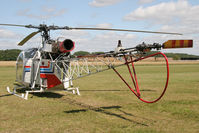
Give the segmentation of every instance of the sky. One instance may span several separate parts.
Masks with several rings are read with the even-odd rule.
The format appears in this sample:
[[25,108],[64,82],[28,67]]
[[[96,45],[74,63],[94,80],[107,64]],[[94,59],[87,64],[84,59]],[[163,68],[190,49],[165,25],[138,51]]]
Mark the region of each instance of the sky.
[[[87,31],[73,30],[69,31],[63,30],[55,31],[51,31],[51,38],[56,39],[59,37],[63,37],[68,39],[72,39],[75,43],[75,48],[74,52],[82,50],[91,52],[102,51],[112,51],[117,45],[118,40],[122,40],[123,47],[133,47],[143,42],[152,44],[153,43],[162,43],[172,39],[193,39],[193,48],[176,49],[162,50],[162,52],[170,52],[185,53],[199,55],[199,1],[197,0],[1,0],[0,9],[0,23],[16,24],[29,25],[27,24],[37,25],[41,24],[74,27],[86,27],[109,28],[129,29],[136,30],[144,30],[168,32],[175,32],[184,34],[182,35],[166,35],[154,34],[138,33],[103,31]],[[40,34],[37,35],[30,40],[22,47],[17,45],[21,40],[29,34],[35,31],[35,29],[31,29],[19,27],[0,26],[0,49],[26,49],[32,47],[38,47],[41,42],[41,38]]]

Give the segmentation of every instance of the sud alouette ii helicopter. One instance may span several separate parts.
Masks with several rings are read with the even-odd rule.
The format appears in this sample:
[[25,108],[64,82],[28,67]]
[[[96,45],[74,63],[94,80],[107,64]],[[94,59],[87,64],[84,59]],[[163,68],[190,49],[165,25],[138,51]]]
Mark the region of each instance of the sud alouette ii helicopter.
[[[122,47],[121,41],[119,39],[117,48],[113,51],[92,55],[72,57],[69,53],[75,48],[75,44],[72,40],[68,39],[61,41],[61,39],[54,40],[50,38],[50,31],[55,30],[103,30],[112,31],[135,32],[165,34],[182,35],[178,33],[159,32],[147,31],[135,30],[117,29],[95,28],[76,28],[65,26],[64,27],[52,25],[48,26],[44,24],[40,24],[39,26],[29,25],[5,24],[0,24],[2,26],[12,26],[30,28],[38,30],[33,32],[24,38],[18,45],[22,46],[30,39],[37,34],[41,33],[42,40],[41,45],[37,48],[32,48],[22,51],[19,55],[16,62],[16,85],[12,92],[8,86],[6,90],[10,93],[25,99],[28,100],[28,93],[39,93],[56,89],[60,89],[71,92],[75,94],[80,95],[79,89],[77,87],[73,87],[72,81],[79,78],[105,71],[111,69],[117,74],[126,85],[135,95],[139,99],[144,102],[149,103],[153,103],[158,101],[164,94],[167,88],[169,79],[169,67],[168,60],[165,54],[158,52],[154,54],[149,55],[145,55],[145,53],[153,49],[159,50],[169,48],[177,48],[192,47],[194,41],[190,40],[169,40],[162,44],[157,43],[149,44],[143,43],[131,48],[126,48]],[[165,85],[163,90],[161,94],[157,99],[149,101],[143,99],[142,95],[141,95],[135,70],[134,63],[150,57],[156,56],[161,55],[165,59],[166,65],[167,75]],[[133,83],[133,88],[127,82],[117,70],[116,67],[126,65]],[[16,89],[20,88],[25,88],[25,94],[20,95],[16,93]]]

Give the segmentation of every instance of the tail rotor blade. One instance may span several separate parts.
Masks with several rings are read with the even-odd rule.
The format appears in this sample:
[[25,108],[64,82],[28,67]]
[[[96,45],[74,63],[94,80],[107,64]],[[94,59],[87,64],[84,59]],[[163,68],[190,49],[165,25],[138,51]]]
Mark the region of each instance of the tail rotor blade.
[[174,48],[188,48],[193,47],[193,40],[169,40],[163,43],[163,49]]
[[22,46],[23,45],[30,39],[38,33],[41,31],[36,31],[38,32],[33,32],[24,38],[18,45],[18,46]]

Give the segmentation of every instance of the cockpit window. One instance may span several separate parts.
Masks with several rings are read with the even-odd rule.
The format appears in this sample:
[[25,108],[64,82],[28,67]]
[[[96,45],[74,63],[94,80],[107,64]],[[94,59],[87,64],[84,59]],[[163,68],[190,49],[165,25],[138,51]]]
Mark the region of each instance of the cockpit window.
[[24,62],[23,61],[23,52],[21,52],[18,57],[18,61]]
[[39,49],[35,48],[31,48],[33,49],[29,49],[25,51],[25,58],[33,58],[36,53],[36,51]]
[[23,52],[24,54],[23,50],[19,55],[17,60],[16,67],[16,80],[20,82],[22,81],[23,77],[23,54],[24,56]]

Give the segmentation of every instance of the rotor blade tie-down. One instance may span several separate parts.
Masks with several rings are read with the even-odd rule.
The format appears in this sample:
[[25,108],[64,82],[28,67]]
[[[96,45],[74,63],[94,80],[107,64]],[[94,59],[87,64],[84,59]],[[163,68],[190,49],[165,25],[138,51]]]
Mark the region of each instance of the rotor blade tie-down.
[[137,79],[136,73],[133,60],[131,55],[131,63],[132,61],[131,65],[132,63],[132,67],[134,75],[134,76],[136,83],[136,89],[138,96],[140,96],[140,92]]
[[[126,62],[124,63],[126,64],[132,79],[134,83],[134,88],[135,86],[136,92],[127,82],[115,68],[113,66],[112,68],[120,78],[127,86],[138,98],[139,99],[144,102],[147,103],[153,103],[159,101],[165,93],[168,85],[169,77],[169,65],[168,60],[165,54],[164,54],[160,52],[153,54],[143,57],[133,60],[131,59],[132,60],[128,62],[126,58],[127,57],[124,57]],[[137,78],[134,65],[134,62],[140,61],[147,58],[152,57],[157,55],[162,55],[164,57],[166,64],[167,76],[164,88],[160,96],[156,99],[152,101],[144,100],[144,99],[140,97],[139,87]],[[133,73],[134,75],[134,79],[132,73],[129,66],[130,62],[132,65]],[[135,77],[135,82],[134,80]]]
[[[132,72],[129,66],[129,63],[126,62],[128,62],[126,57],[124,56],[126,64],[130,74],[132,80],[135,88],[136,88],[137,95],[139,96],[140,95],[139,92],[139,88],[137,82],[137,77],[136,76],[134,67],[133,62],[132,63],[133,71],[133,75]],[[132,62],[132,57],[131,56],[131,60]],[[134,73],[134,78],[133,76]]]

